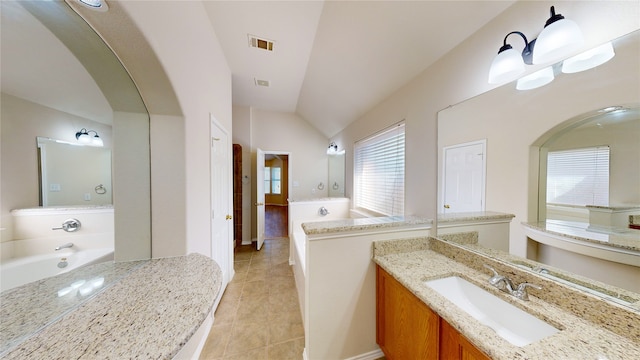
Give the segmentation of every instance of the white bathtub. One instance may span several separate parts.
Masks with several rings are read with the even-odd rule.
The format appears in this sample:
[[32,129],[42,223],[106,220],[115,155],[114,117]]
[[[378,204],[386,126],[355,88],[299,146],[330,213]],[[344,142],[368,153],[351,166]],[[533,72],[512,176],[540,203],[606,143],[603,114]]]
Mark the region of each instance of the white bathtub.
[[[54,253],[30,256],[14,259],[4,260],[0,265],[0,291],[4,291],[24,284],[67,272],[86,265],[95,264],[108,261],[113,261],[114,248],[95,248],[78,251],[67,249],[61,250]],[[67,266],[59,269],[58,264],[62,258],[66,258]]]

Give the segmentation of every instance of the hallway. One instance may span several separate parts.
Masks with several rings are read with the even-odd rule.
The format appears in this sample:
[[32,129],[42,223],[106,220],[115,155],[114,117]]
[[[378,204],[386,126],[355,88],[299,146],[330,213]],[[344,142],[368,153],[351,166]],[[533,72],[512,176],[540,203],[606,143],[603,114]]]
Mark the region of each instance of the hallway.
[[275,359],[279,360],[294,359],[301,359],[304,346],[304,330],[292,270],[288,262],[289,252],[289,238],[280,238],[266,239],[261,251],[255,251],[255,245],[244,245],[236,248],[234,265],[236,273],[234,279],[228,286],[216,311],[214,323],[199,359],[213,360],[242,359]]

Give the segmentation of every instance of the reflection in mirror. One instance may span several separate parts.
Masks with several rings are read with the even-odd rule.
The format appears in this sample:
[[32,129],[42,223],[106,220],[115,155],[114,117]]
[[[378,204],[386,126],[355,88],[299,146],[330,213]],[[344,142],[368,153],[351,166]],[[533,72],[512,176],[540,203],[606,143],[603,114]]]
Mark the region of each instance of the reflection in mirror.
[[[547,135],[548,139],[540,147],[539,194],[540,192],[539,221],[548,221],[554,220],[558,223],[599,232],[617,231],[622,232],[628,231],[629,215],[640,214],[640,191],[633,191],[640,183],[640,164],[637,160],[640,153],[640,107],[631,107],[614,106],[607,109],[577,116],[575,121],[569,121],[569,125]],[[610,210],[610,216],[599,215],[608,209]]]
[[90,146],[42,137],[37,137],[40,192],[40,205],[44,207],[49,206],[80,205],[107,205],[112,204],[111,188],[111,153],[110,149],[103,147]]
[[[559,74],[554,82],[540,88],[527,91],[517,91],[513,82],[443,110],[438,115],[438,209],[443,209],[443,148],[486,140],[486,172],[484,210],[516,215],[506,228],[506,234],[491,238],[501,246],[485,247],[492,242],[479,239],[472,249],[511,261],[518,261],[517,265],[539,273],[541,268],[553,275],[582,286],[606,287],[609,294],[624,293],[626,299],[640,299],[640,230],[632,230],[629,215],[640,215],[640,169],[640,146],[637,123],[640,75],[637,60],[640,55],[640,31],[636,31],[613,41],[616,55],[612,60],[591,70],[573,74]],[[608,194],[604,201],[585,205],[566,204],[566,197],[557,197],[552,205],[547,203],[547,191],[552,186],[547,176],[547,153],[559,151],[604,146],[610,153]],[[551,221],[561,220],[584,224],[581,233],[549,227]],[[439,215],[438,234],[451,234],[453,214]],[[463,231],[477,231],[479,214],[458,214],[469,219]],[[598,111],[613,106],[624,106],[628,110],[622,111]],[[557,195],[569,195],[570,190],[555,188]],[[586,228],[596,229],[593,236],[585,236]],[[637,301],[630,306],[640,306]],[[594,217],[598,222],[593,227]]]
[[[0,269],[2,292],[2,313],[12,312],[17,305],[21,328],[41,329],[49,320],[37,318],[36,310],[53,310],[45,318],[54,320],[73,307],[78,306],[90,296],[74,298],[75,302],[51,292],[36,299],[29,291],[34,288],[58,291],[60,283],[68,284],[76,274],[105,267],[126,268],[128,264],[116,264],[112,261],[150,258],[149,117],[142,99],[129,75],[113,52],[83,19],[64,1],[16,1],[4,0],[0,2],[1,28],[1,136]],[[53,138],[75,145],[80,141],[74,136],[84,128],[99,133],[105,147],[88,149],[75,146],[65,146],[83,152],[83,158],[76,158],[69,154],[62,155],[62,162],[52,166]],[[58,176],[72,173],[76,180],[88,174],[90,166],[101,163],[100,172],[73,196],[82,200],[72,205],[55,197],[70,189],[66,181]],[[84,158],[86,150],[102,151],[102,161]],[[38,168],[45,177],[46,195],[40,193]],[[8,333],[4,315],[0,330],[4,342]],[[39,159],[34,141],[36,137],[45,154]],[[79,220],[72,229],[63,225],[72,219]],[[24,305],[27,300],[42,302],[36,306]],[[38,166],[41,159],[47,162],[43,167]],[[110,17],[110,13],[100,13],[104,17]],[[41,196],[47,200],[41,205]]]
[[328,155],[328,191],[329,197],[345,197],[344,183],[345,185],[345,151],[343,150]]

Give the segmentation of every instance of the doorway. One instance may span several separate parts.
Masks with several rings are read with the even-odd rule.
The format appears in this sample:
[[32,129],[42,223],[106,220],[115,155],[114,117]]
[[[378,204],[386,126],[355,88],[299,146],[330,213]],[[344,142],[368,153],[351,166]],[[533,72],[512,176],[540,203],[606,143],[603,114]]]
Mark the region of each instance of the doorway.
[[260,250],[265,238],[279,238],[288,236],[288,209],[290,166],[290,153],[285,152],[265,151],[258,149],[257,154],[257,200],[256,204],[257,208],[256,214],[257,224],[257,249]]
[[265,239],[288,237],[288,160],[288,155],[284,154],[266,154],[264,167],[265,175]]

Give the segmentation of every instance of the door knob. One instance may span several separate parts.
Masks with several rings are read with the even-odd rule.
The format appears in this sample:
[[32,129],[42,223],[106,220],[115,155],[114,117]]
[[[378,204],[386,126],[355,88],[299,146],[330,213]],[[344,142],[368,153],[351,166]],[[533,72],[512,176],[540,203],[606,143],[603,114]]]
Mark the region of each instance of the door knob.
[[226,220],[231,220],[232,218],[232,216],[230,215],[226,215]]
[[450,205],[444,205],[445,210],[446,209],[449,209],[450,207]]
[[257,202],[256,201],[255,206],[263,206],[264,204],[265,203]]

